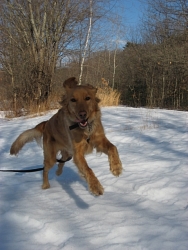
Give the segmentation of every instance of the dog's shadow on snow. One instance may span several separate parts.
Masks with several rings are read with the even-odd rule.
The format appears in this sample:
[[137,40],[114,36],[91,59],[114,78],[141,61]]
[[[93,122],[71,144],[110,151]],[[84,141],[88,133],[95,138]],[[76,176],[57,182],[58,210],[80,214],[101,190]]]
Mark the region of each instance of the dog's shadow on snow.
[[[86,209],[90,207],[89,206],[74,190],[75,188],[76,187],[72,188],[72,184],[74,183],[78,183],[82,184],[87,190],[87,185],[85,181],[81,179],[81,178],[78,173],[69,167],[64,166],[63,171],[63,173],[59,176],[55,176],[56,179],[62,187],[62,188],[75,202],[78,207],[82,209]],[[58,168],[54,167],[55,170]],[[56,174],[54,173],[53,173],[54,175]],[[54,176],[52,177],[53,178],[54,178]]]
[[[72,189],[72,184],[74,184],[78,183],[78,184],[79,187],[81,183],[85,188],[86,192],[88,192],[86,182],[81,178],[76,170],[74,171],[71,167],[67,166],[64,166],[62,174],[60,176],[56,176],[56,174],[57,166],[54,166],[49,172],[49,181],[51,184],[51,188],[53,189],[53,185],[51,182],[55,179],[62,187],[63,190],[61,191],[65,191],[75,202],[78,207],[82,209],[86,209],[90,207],[89,206],[74,190],[76,190],[76,187],[78,185],[74,185],[75,187],[73,188]],[[42,167],[40,165],[38,166],[33,166],[22,169],[27,171],[34,168],[38,169]],[[16,175],[25,175],[25,174],[29,175],[29,173],[19,172],[20,173],[16,173]],[[41,175],[41,177],[38,178],[40,178],[42,177],[42,171],[41,171],[39,175]]]

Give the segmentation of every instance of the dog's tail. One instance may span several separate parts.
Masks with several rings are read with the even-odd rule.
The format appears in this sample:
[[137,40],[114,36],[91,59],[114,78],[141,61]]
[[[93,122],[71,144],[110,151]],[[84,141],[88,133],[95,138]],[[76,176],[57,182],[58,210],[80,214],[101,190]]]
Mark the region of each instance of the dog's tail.
[[13,143],[10,149],[10,154],[13,155],[17,155],[18,153],[26,143],[30,142],[34,140],[38,142],[39,142],[43,134],[44,129],[47,121],[44,121],[42,122],[33,128],[25,131],[21,134],[18,137]]

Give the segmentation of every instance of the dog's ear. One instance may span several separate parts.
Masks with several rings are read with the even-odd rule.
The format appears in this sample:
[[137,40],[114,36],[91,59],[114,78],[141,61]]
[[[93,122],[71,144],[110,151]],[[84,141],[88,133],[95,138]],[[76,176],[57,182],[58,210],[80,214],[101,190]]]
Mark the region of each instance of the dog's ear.
[[98,103],[101,101],[98,97],[95,97],[95,101]]
[[94,92],[95,96],[95,101],[98,103],[101,101],[96,95],[98,89],[93,86],[89,84],[86,85]]
[[68,79],[64,81],[63,85],[65,89],[69,89],[67,88],[71,89],[69,88],[74,88],[78,83],[75,77],[70,77],[72,78],[68,78]]
[[89,84],[85,85],[90,88],[88,89],[91,89],[96,95],[97,91],[97,88],[96,88],[93,86]]

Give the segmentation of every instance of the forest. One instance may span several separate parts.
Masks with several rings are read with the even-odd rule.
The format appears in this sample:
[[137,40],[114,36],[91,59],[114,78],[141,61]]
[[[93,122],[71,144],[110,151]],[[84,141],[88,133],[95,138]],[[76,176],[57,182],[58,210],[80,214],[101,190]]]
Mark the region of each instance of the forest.
[[[188,110],[188,0],[145,0],[146,8],[136,30],[128,29],[117,10],[121,7],[120,1],[108,0],[26,0],[14,0],[10,1],[0,0],[0,37],[0,110],[12,110],[17,116],[20,109],[29,109],[36,107],[55,108],[53,104],[59,100],[62,94],[62,83],[67,77],[76,76],[80,84],[88,83],[98,87],[109,100],[111,92],[116,94],[112,97],[119,100],[114,103],[135,107],[163,108],[181,110]],[[120,45],[120,41],[124,40],[124,45]],[[126,17],[126,8],[124,14]]]

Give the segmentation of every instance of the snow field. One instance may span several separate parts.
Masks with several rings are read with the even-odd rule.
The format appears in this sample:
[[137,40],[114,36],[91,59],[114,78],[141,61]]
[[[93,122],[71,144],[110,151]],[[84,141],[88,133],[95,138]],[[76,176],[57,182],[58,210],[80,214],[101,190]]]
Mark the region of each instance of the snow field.
[[[5,250],[32,249],[51,250],[94,250],[98,249],[107,250],[138,250],[142,249],[155,250],[161,249],[176,250],[187,250],[188,242],[188,164],[188,112],[154,109],[150,110],[142,108],[137,109],[120,106],[122,107],[114,107],[102,108],[102,119],[108,139],[117,146],[124,169],[123,173],[118,179],[110,173],[107,158],[104,154],[100,155],[94,153],[86,157],[89,164],[105,189],[104,196],[96,197],[90,194],[85,181],[81,179],[72,161],[66,163],[63,174],[59,177],[55,176],[56,166],[50,171],[49,177],[51,188],[47,190],[41,190],[42,178],[42,172],[30,173],[0,173],[0,249]],[[24,169],[41,167],[43,160],[42,149],[34,142],[26,145],[17,157],[10,156],[9,151],[11,144],[20,133],[51,117],[55,111],[41,117],[29,118],[17,118],[8,120],[2,116],[0,120],[0,169]]]

